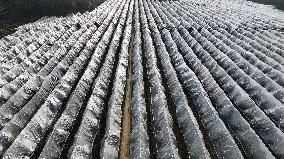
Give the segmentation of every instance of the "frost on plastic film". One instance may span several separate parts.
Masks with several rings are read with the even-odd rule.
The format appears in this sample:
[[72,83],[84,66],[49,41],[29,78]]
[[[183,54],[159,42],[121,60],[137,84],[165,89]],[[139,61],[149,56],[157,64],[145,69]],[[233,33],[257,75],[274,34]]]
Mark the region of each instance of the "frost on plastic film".
[[157,142],[164,143],[156,145],[156,153],[158,158],[168,157],[173,158],[180,158],[175,143],[176,138],[173,133],[172,126],[172,119],[167,108],[166,98],[164,93],[164,89],[161,83],[161,76],[159,71],[157,67],[157,59],[155,54],[155,50],[148,26],[148,25],[145,13],[144,8],[141,1],[139,1],[140,11],[141,11],[140,15],[140,19],[142,30],[143,41],[144,45],[143,44],[144,53],[141,54],[145,59],[146,66],[147,72],[146,72],[150,85],[150,100],[152,104],[150,106],[150,111],[153,117],[151,120],[154,126],[154,133],[157,138]]
[[[94,75],[91,78],[89,72],[91,71],[86,71],[86,72],[81,78],[71,97],[69,101],[67,103],[66,108],[63,113],[61,117],[55,126],[55,127],[50,137],[41,154],[40,158],[46,158],[47,156],[58,157],[61,153],[64,144],[66,144],[66,141],[71,132],[70,132],[72,127],[79,112],[82,108],[83,102],[87,99],[85,99],[88,92],[89,91],[85,88],[91,88],[92,81],[91,83],[87,81],[91,81]],[[111,73],[111,68],[113,67],[114,59],[114,53],[116,49],[118,44],[118,40],[117,39],[112,41],[110,48],[110,53],[107,55],[106,60],[102,68],[103,72]],[[60,133],[62,137],[59,141],[56,136]],[[54,154],[53,150],[59,148],[60,150]],[[106,76],[101,76],[105,79],[110,77],[108,76],[104,75]],[[93,86],[96,90],[96,84],[93,84]],[[121,34],[120,32],[116,32],[117,35]],[[98,77],[95,81],[100,81]],[[98,83],[100,82],[95,82]]]
[[[88,103],[84,113],[84,118],[81,123],[75,139],[71,150],[69,154],[71,158],[83,158],[91,156],[92,148],[92,144],[98,134],[100,127],[100,121],[102,117],[102,113],[104,109],[108,88],[109,83],[111,82],[110,79],[114,63],[114,55],[118,48],[118,43],[122,35],[122,30],[125,22],[127,10],[126,8],[129,6],[129,1],[122,1],[126,5],[121,5],[120,10],[122,10],[121,17],[117,14],[115,18],[115,22],[119,20],[119,27],[115,31],[115,35],[112,42],[110,47],[111,49],[106,58],[107,62],[103,66],[101,71],[97,79],[95,79],[93,86],[93,92]],[[110,25],[109,30],[114,29],[112,24]],[[93,132],[90,135],[89,131]]]
[[135,6],[133,20],[134,21],[133,28],[134,35],[132,43],[132,48],[133,46],[132,53],[132,67],[132,73],[133,87],[131,105],[132,122],[131,126],[132,126],[130,138],[130,154],[131,158],[149,158],[150,154],[149,145],[149,137],[147,133],[147,115],[145,98],[144,89],[143,72],[142,55],[141,36],[139,12],[138,1],[135,1]]
[[[280,29],[284,27],[283,12],[264,5],[242,0],[198,0],[159,1],[147,0],[108,0],[91,12],[72,14],[65,17],[46,17],[35,22],[18,27],[16,32],[0,40],[0,156],[4,158],[90,158],[94,157],[111,158],[128,155],[133,158],[284,158],[284,130],[283,126],[284,116],[284,65],[284,36]],[[132,120],[125,120],[124,97],[129,97],[131,92],[130,115]],[[120,150],[121,144],[129,138],[129,153]],[[132,81],[132,91],[126,92],[126,80]],[[130,132],[123,131],[124,123],[131,125]],[[126,74],[129,66],[132,70],[131,75]],[[131,65],[128,64],[128,59],[132,61]]]
[[[174,53],[177,51],[176,46],[167,44],[167,46],[172,46],[169,51],[170,56],[176,68],[182,82],[187,92],[192,96],[192,100],[194,104],[199,107],[196,108],[199,115],[201,116],[203,124],[206,130],[210,135],[213,130],[216,133],[224,134],[224,138],[218,141],[217,136],[220,135],[213,136],[215,135],[209,136],[212,142],[214,140],[216,145],[213,144],[215,150],[218,156],[234,156],[237,158],[242,158],[240,151],[236,148],[236,144],[232,138],[232,137],[222,121],[218,117],[216,110],[213,108],[212,104],[209,99],[207,94],[192,71],[187,67],[180,54]],[[170,34],[164,28],[163,33],[163,37],[166,37],[166,34]],[[209,124],[211,121],[212,123],[214,118],[214,123],[213,123]],[[212,125],[210,130],[209,125]],[[196,81],[199,84],[195,84]],[[205,119],[205,115],[208,116]],[[169,40],[171,39],[166,39]],[[229,145],[231,146],[226,146]]]
[[[171,64],[170,58],[167,52],[165,45],[162,40],[159,32],[154,20],[151,16],[148,9],[147,9],[149,17],[149,24],[155,40],[158,55],[160,56],[163,73],[164,73],[173,98],[176,105],[176,111],[180,126],[187,144],[187,149],[190,157],[209,158],[209,155],[205,146],[202,135],[199,130],[197,122],[188,104],[188,102],[180,84],[179,84],[177,76],[173,67]],[[152,15],[161,22],[157,13]],[[151,8],[153,12],[155,12],[155,10]],[[189,133],[191,135],[185,135]]]
[[[120,142],[121,127],[122,113],[122,108],[126,83],[126,75],[128,64],[128,55],[131,36],[132,30],[132,25],[133,9],[134,1],[130,1],[129,8],[127,15],[127,18],[125,26],[124,35],[122,41],[119,59],[117,69],[116,67],[115,81],[113,85],[112,94],[108,102],[108,111],[107,116],[106,131],[103,139],[102,140],[102,147],[100,155],[104,158],[118,158]],[[126,17],[124,14],[123,17]]]
[[[278,132],[280,131],[276,129],[278,128],[274,129],[276,128],[272,129],[271,128],[271,132],[273,130],[274,133],[272,134],[276,134],[275,133],[282,136],[282,132]],[[262,134],[262,130],[261,132],[259,128],[257,132],[261,134],[261,136],[265,135],[266,136],[270,133],[268,133],[263,132]],[[274,143],[277,141],[275,140],[271,138],[268,138],[264,137],[268,140],[274,140],[273,142],[268,142],[270,143]],[[278,150],[282,149],[279,147],[276,149],[280,149],[275,151],[279,151],[279,152],[276,153],[282,152],[280,151]],[[229,96],[229,98],[231,93],[233,96],[233,92],[227,92],[230,93]],[[270,125],[272,124],[268,124],[267,126],[271,125],[271,126],[274,124]],[[202,55],[202,57],[207,57],[203,55]],[[207,66],[212,66],[212,64],[211,64]],[[276,142],[280,142],[282,141],[278,141]],[[272,121],[267,120],[270,122]],[[274,146],[272,145],[271,145],[272,147]],[[258,114],[260,115],[259,112]],[[222,81],[221,83],[223,83]],[[224,86],[226,86],[225,84]],[[227,90],[226,88],[225,90]],[[244,94],[243,92],[242,94]],[[238,100],[240,100],[239,98]]]
[[[51,124],[51,123],[54,118],[55,114],[58,110],[60,108],[58,108],[66,98],[75,82],[76,78],[71,78],[74,76],[68,76],[68,73],[65,77],[67,81],[65,81],[63,76],[62,82],[61,84],[57,86],[55,90],[51,94],[45,103],[37,113],[28,125],[30,124],[31,129],[27,129],[30,128],[27,126],[17,138],[16,140],[19,139],[21,143],[21,140],[26,139],[25,134],[30,134],[32,133],[32,129],[36,128],[36,124],[35,126],[34,124],[38,123],[39,120],[46,120],[47,124]],[[21,146],[15,143],[17,143],[18,142],[14,142],[5,153],[5,154],[10,156],[9,151],[13,152],[13,155],[17,155],[21,156],[21,150],[23,150],[32,146],[33,141],[35,145],[42,137],[41,134],[38,134],[38,138],[32,139],[32,138],[27,140],[31,140],[30,144],[25,146]],[[83,61],[87,62],[86,60],[82,60],[79,58],[83,58],[80,56],[84,56],[84,54],[81,54],[78,58],[78,62],[82,62]],[[44,130],[41,131],[45,132],[47,128],[39,125],[38,126]],[[45,114],[50,116],[46,116],[46,118],[41,118]],[[32,154],[26,153],[24,154],[26,155],[30,155]],[[97,36],[100,36],[100,31]],[[31,148],[30,152],[34,151]],[[13,151],[15,151],[16,149],[17,154]],[[33,124],[33,121],[37,123]],[[81,66],[83,66],[82,63]],[[23,139],[20,138],[23,137]]]
[[[178,45],[182,45],[179,47],[189,65],[191,66],[198,77],[203,84],[210,97],[211,101],[216,105],[216,109],[219,113],[224,122],[228,127],[231,133],[233,133],[242,145],[247,148],[243,151],[245,151],[247,156],[261,157],[262,156],[273,157],[271,153],[268,150],[254,131],[250,127],[248,123],[242,118],[240,113],[234,107],[226,95],[219,87],[210,74],[210,72],[201,63],[196,56],[188,51],[186,51],[186,47],[181,47],[183,45],[186,46],[185,41],[181,41],[182,37],[178,36],[177,31],[176,34],[173,34]],[[246,136],[235,130],[238,126],[238,129],[243,129],[247,134]],[[257,153],[250,151],[250,147],[258,147]],[[251,138],[255,138],[253,140],[249,141]],[[230,113],[226,112],[230,109]],[[232,117],[228,116],[234,114]],[[184,36],[188,37],[189,35]],[[187,33],[187,31],[183,30]],[[253,142],[250,141],[255,141]]]

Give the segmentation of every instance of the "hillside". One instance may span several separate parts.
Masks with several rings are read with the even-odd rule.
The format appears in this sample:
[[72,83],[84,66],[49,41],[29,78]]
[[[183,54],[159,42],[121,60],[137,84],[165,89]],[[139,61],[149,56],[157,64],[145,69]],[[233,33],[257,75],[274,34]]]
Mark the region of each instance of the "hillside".
[[105,0],[12,0],[4,1],[2,0],[2,5],[5,10],[5,12],[10,15],[25,16],[23,17],[34,15],[38,15],[42,16],[47,15],[61,15],[70,13],[74,12],[73,13],[81,11],[92,10],[104,1]]
[[7,35],[11,34],[15,32],[17,27],[27,23],[34,22],[39,19],[46,16],[65,16],[72,13],[83,12],[92,10],[102,3],[105,0],[0,0],[0,39]]
[[284,1],[282,0],[249,0],[257,3],[267,4],[268,5],[272,5],[276,7],[276,8],[284,11]]
[[149,159],[185,159],[189,158],[206,159],[269,159],[284,158],[284,16],[284,12],[262,4],[240,0],[178,0],[174,1],[154,0],[107,0],[93,10],[60,17],[48,17],[20,26],[15,33],[0,39],[0,157],[7,159],[30,158],[59,158],[82,159],[96,158],[115,159],[120,158]]

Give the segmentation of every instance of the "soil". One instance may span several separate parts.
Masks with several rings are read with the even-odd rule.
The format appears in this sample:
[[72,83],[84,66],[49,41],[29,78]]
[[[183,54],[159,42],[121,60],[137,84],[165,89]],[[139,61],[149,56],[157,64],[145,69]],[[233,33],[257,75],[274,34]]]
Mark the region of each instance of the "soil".
[[[130,44],[129,51],[129,59],[127,71],[127,75],[126,92],[124,101],[123,110],[122,131],[122,135],[120,148],[119,157],[121,159],[128,159],[129,157],[129,145],[131,129],[131,103],[132,85],[132,70],[131,65],[132,67],[132,60],[131,62],[132,57],[132,53],[131,51],[132,49]],[[132,41],[132,39],[130,43],[131,45]],[[133,36],[132,37],[133,39]]]

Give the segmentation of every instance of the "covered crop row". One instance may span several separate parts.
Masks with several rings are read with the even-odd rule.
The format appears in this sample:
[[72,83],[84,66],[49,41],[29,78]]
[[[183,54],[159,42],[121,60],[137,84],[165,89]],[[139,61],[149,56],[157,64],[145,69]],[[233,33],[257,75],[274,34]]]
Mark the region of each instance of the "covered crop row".
[[[126,78],[126,70],[128,66],[128,48],[130,44],[134,1],[126,0],[107,1],[92,12],[74,15],[64,18],[52,18],[44,19],[32,24],[28,24],[19,28],[17,32],[1,40],[1,111],[1,133],[0,137],[1,157],[6,158],[63,158],[67,157],[74,158],[82,158],[103,155],[107,158],[111,156],[118,156],[119,140],[113,137],[114,129],[118,130],[117,137],[119,138],[121,130],[116,128],[116,120],[122,120],[121,112]],[[106,145],[112,146],[111,142],[117,142],[113,152]],[[105,143],[93,145],[98,141],[105,141]]]
[[159,1],[155,0],[108,0],[93,11],[64,17],[50,17],[19,27],[17,32],[0,40],[0,157],[5,158],[118,158],[123,157],[138,158],[284,158],[284,35],[281,30],[284,25],[283,13],[269,7],[241,0],[198,0]]
[[[144,81],[139,82],[144,85],[144,95],[140,96],[140,101],[146,101],[146,107],[133,102],[133,123],[139,122],[139,127],[134,125],[133,134],[137,134],[138,128],[143,136],[131,143],[131,154],[145,158],[149,157],[158,158],[274,158],[282,158],[284,149],[283,138],[283,87],[282,83],[283,77],[283,49],[281,42],[283,35],[280,31],[283,25],[283,19],[275,14],[280,12],[272,10],[271,14],[266,11],[255,13],[256,8],[263,7],[255,4],[249,7],[250,2],[231,1],[223,0],[217,1],[162,1],[140,0],[137,6],[140,12],[140,19],[135,21],[133,28],[140,33],[141,40],[135,38],[134,45],[141,45],[142,49],[138,47],[134,51],[142,50],[133,61],[139,59],[144,65],[143,71],[138,64],[131,66],[145,73],[139,74],[135,73],[140,79],[144,76]],[[135,119],[137,110],[140,114],[140,119]],[[156,108],[155,108],[158,103],[164,103]],[[154,112],[162,109],[159,114]],[[142,133],[148,130],[147,135]],[[241,5],[244,9],[239,9]],[[168,116],[166,121],[164,116]]]

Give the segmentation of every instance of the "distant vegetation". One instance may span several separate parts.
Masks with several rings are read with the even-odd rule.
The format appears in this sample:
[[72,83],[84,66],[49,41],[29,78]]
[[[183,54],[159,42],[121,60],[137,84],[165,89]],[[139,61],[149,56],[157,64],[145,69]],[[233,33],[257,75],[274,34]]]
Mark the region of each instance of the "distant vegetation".
[[[14,32],[16,27],[23,24],[35,21],[36,20],[43,16],[62,16],[66,15],[70,13],[81,12],[88,10],[92,10],[101,3],[106,0],[0,0],[0,38],[6,35],[10,34]],[[276,6],[276,8],[280,9],[284,11],[284,0],[249,0],[251,1],[264,4],[268,4]]]
[[71,13],[82,12],[88,10],[92,10],[106,0],[0,0],[0,39],[5,36],[15,32],[15,28],[26,23],[33,22],[40,18],[44,16],[64,16]]
[[276,8],[284,11],[284,0],[249,0],[251,1],[263,4],[273,5],[277,7]]
[[17,16],[35,16],[58,15],[62,15],[74,12],[82,11],[91,10],[93,9],[104,1],[105,0],[0,0],[0,10],[2,13],[2,17],[5,16],[12,16],[10,15]]

